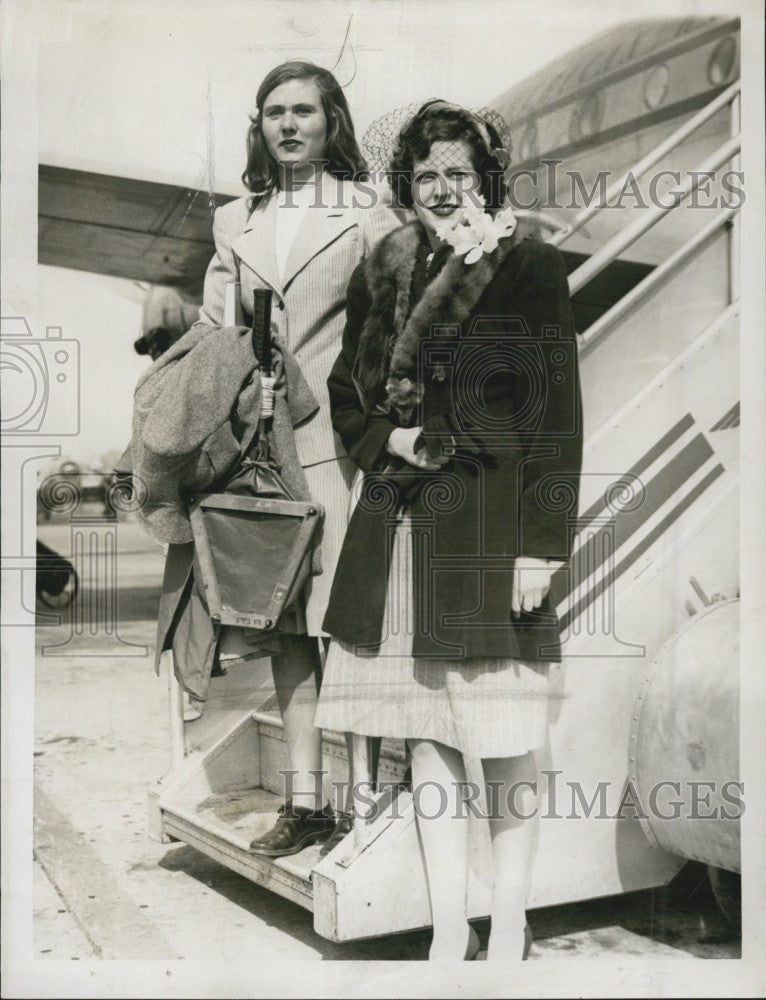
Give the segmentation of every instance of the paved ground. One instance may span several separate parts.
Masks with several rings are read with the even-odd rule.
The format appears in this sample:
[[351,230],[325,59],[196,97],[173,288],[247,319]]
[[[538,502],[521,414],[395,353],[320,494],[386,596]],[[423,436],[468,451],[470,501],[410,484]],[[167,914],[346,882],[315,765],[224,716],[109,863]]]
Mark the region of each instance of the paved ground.
[[[86,634],[73,644],[42,650],[67,639],[69,624],[39,626],[37,635],[35,783],[34,955],[54,959],[148,959],[235,962],[244,954],[292,963],[302,959],[425,959],[430,935],[421,932],[337,946],[313,932],[311,914],[224,868],[183,844],[155,844],[146,834],[146,788],[170,768],[165,685],[154,675],[151,650],[163,552],[130,523],[119,523],[119,643],[111,636]],[[716,908],[702,866],[688,865],[667,889],[533,911],[530,916],[535,936],[531,960],[565,957],[739,958],[739,941],[728,932]],[[64,555],[69,554],[69,525],[49,524],[40,529],[41,538]],[[486,940],[487,925],[478,925],[479,934]]]

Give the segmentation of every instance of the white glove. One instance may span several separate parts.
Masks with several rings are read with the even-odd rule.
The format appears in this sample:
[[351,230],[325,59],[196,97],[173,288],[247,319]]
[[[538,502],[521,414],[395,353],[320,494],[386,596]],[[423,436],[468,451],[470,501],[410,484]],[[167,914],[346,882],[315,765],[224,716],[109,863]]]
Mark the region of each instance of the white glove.
[[261,384],[262,392],[260,414],[260,419],[266,419],[273,416],[274,410],[274,392],[275,378],[261,375]]
[[549,590],[552,576],[563,563],[556,560],[546,560],[533,557],[517,556],[513,576],[511,609],[514,616],[518,616],[522,611],[531,612],[540,607]]

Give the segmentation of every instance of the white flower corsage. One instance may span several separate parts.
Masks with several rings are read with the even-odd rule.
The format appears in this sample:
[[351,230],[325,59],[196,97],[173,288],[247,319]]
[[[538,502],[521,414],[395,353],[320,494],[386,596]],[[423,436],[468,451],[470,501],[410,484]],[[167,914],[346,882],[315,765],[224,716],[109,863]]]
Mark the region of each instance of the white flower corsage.
[[484,209],[482,200],[481,204],[472,204],[464,207],[461,213],[443,225],[435,229],[436,236],[453,247],[456,256],[465,256],[465,264],[473,264],[485,253],[491,253],[497,248],[499,239],[512,235],[518,222],[510,206],[492,216]]

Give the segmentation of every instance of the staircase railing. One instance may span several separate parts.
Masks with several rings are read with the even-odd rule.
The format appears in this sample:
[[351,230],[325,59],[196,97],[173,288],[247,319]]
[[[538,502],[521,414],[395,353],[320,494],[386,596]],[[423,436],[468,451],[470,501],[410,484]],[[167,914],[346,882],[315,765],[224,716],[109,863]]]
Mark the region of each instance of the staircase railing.
[[569,276],[570,293],[574,294],[612,263],[625,250],[681,204],[706,179],[704,175],[715,171],[738,154],[741,147],[739,134],[726,142],[696,170],[690,171],[687,179],[678,192],[674,193],[672,204],[656,205],[642,212],[640,216],[621,230]]
[[641,281],[592,324],[579,339],[579,354],[581,358],[588,354],[614,327],[622,319],[651,294],[668,281],[691,259],[699,253],[735,216],[739,209],[731,208],[722,211],[663,262],[655,268]]
[[[725,106],[732,105],[732,118],[738,118],[738,103],[741,87],[740,81],[736,81],[696,114],[686,121],[674,132],[650,151],[647,155],[630,168],[605,191],[604,198],[589,206],[576,216],[573,222],[555,234],[549,242],[558,247],[584,226],[607,204],[622,191],[627,181],[632,177],[638,179],[698,130]],[[739,125],[737,120],[736,128],[732,132],[732,136],[739,132]]]
[[[622,191],[628,179],[642,176],[699,129],[724,107],[731,106],[730,138],[722,145],[696,170],[690,171],[684,185],[672,194],[672,203],[653,205],[618,232],[568,277],[570,294],[575,294],[612,263],[628,248],[675,209],[706,180],[707,176],[731,160],[737,168],[741,148],[740,127],[740,81],[736,81],[655,147],[607,189],[602,199],[580,212],[570,224],[553,235],[549,242],[558,247],[577,232]],[[703,249],[725,227],[729,233],[728,267],[729,271],[728,303],[738,297],[738,207],[727,207],[675,251],[588,328],[580,338],[580,355],[585,355],[611,331],[617,323],[666,282]]]

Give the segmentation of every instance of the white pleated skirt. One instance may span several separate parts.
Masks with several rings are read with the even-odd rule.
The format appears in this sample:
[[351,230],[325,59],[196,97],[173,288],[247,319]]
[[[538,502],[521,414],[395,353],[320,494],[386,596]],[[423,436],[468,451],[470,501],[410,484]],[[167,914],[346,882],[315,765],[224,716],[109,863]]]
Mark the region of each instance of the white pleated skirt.
[[511,757],[545,745],[551,695],[550,664],[498,658],[435,659],[412,656],[413,622],[412,545],[409,516],[404,514],[397,527],[387,594],[382,643],[379,647],[364,650],[333,639],[328,649],[315,723],[318,727],[361,735],[434,740],[475,758]]

